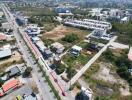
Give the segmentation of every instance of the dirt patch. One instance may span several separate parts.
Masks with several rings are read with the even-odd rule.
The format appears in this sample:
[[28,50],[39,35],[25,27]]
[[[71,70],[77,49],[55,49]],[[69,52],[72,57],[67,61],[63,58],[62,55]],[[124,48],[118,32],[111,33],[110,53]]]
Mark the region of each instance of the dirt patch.
[[114,90],[106,86],[100,85],[102,84],[98,84],[97,83],[96,88],[98,91],[98,95],[103,96],[108,96],[112,95],[114,91],[112,91]]
[[15,51],[13,52],[11,57],[0,61],[0,70],[5,70],[3,69],[14,64],[18,64],[16,63],[20,64],[18,63],[23,63],[23,61],[22,57],[18,51]]
[[74,33],[78,35],[82,38],[84,38],[87,34],[91,33],[87,30],[82,30],[77,28],[69,27],[61,25],[58,26],[51,31],[44,33],[44,35],[43,36],[48,38],[51,39],[55,40],[56,41],[59,39],[63,38],[66,34],[69,34]]
[[[98,64],[100,65],[100,68],[98,72],[94,75],[92,76],[96,79],[103,80],[109,82],[113,84],[113,83],[117,83],[117,79],[111,74],[110,69],[111,68],[108,68],[108,64],[102,63]],[[105,67],[106,65],[107,67]],[[110,64],[109,65],[110,67]],[[98,76],[98,77],[97,78],[97,76]]]

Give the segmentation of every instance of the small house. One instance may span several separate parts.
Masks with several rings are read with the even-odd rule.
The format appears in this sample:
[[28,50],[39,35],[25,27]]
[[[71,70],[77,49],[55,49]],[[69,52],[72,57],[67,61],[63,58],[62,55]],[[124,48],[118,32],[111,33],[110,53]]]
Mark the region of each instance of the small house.
[[18,67],[16,66],[12,68],[8,71],[9,78],[10,77],[19,76],[21,73]]
[[129,18],[127,17],[125,17],[121,19],[121,23],[128,23],[129,22]]
[[44,58],[48,59],[48,58],[52,57],[52,53],[53,54],[50,49],[46,49],[43,54]]
[[65,47],[60,43],[56,42],[51,45],[55,50],[55,52],[58,54],[60,54],[64,51]]
[[70,53],[72,54],[76,56],[77,56],[81,53],[82,49],[82,48],[76,45],[75,45],[71,48]]

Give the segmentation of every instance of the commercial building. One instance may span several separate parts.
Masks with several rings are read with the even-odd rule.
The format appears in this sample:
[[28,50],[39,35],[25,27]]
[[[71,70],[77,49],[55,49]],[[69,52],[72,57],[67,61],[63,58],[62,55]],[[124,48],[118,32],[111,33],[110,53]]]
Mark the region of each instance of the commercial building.
[[108,30],[112,28],[112,27],[111,23],[103,21],[89,19],[77,20],[72,19],[68,19],[64,21],[65,26],[66,25],[70,25],[71,26],[83,28],[88,29],[101,30]]
[[29,24],[25,30],[25,33],[26,31],[28,35],[31,36],[38,36],[36,35],[40,34],[41,30],[40,31],[40,26],[39,28],[37,24]]
[[0,89],[0,97],[3,96],[14,89],[20,87],[21,86],[20,81],[14,78],[13,78],[9,80],[4,83]]
[[27,25],[28,19],[22,16],[17,16],[16,21],[17,22],[19,26]]
[[10,47],[10,45],[6,45],[1,48],[0,49],[0,59],[4,58],[9,57],[12,55]]

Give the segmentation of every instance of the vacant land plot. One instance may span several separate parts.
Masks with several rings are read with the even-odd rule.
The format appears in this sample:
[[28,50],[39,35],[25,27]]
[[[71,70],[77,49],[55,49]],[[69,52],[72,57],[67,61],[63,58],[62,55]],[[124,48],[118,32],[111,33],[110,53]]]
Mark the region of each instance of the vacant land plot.
[[24,62],[22,57],[19,52],[15,51],[14,51],[12,56],[9,58],[2,60],[0,60],[0,71],[2,71],[6,68],[14,64],[19,64]]
[[111,66],[112,67],[114,66],[108,63],[100,63],[100,67],[99,71],[95,74],[94,73],[93,77],[98,80],[102,80],[109,83],[114,84],[118,84],[120,86],[119,89],[122,95],[127,96],[125,95],[130,95],[131,93],[129,91],[129,86],[127,82],[120,78],[116,72],[116,71],[111,70]]
[[[132,95],[130,91],[130,87],[127,81],[126,81],[120,77],[117,73],[117,71],[116,73],[118,67],[112,62],[111,62],[107,59],[106,59],[101,56],[100,59],[95,62],[87,71],[82,78],[84,79],[87,84],[88,82],[88,84],[93,91],[94,93],[95,99],[96,97],[103,98],[113,100],[132,100],[130,99]],[[112,53],[115,54],[111,57],[114,57],[114,55],[117,57],[119,57],[123,55],[124,50],[116,49],[117,50],[112,50]],[[110,58],[108,59],[114,59],[109,57],[109,53],[108,55],[106,55]]]
[[84,39],[86,35],[90,33],[88,30],[83,30],[76,28],[66,26],[60,25],[56,27],[56,28],[49,32],[44,33],[43,37],[46,37],[52,39],[56,41],[64,37],[65,35],[73,33],[79,35],[80,38],[83,39]]
[[91,57],[91,55],[85,54],[83,53],[81,54],[77,57],[76,57],[72,55],[68,54],[63,57],[63,60],[67,65],[75,68],[78,69],[82,68],[82,66],[84,66],[88,61]]

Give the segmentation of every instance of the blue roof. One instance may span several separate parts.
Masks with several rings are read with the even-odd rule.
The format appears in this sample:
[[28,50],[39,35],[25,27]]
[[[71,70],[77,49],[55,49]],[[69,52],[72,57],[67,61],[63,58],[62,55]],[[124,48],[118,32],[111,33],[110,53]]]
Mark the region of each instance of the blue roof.
[[56,13],[71,13],[71,9],[69,8],[57,8],[55,9]]

